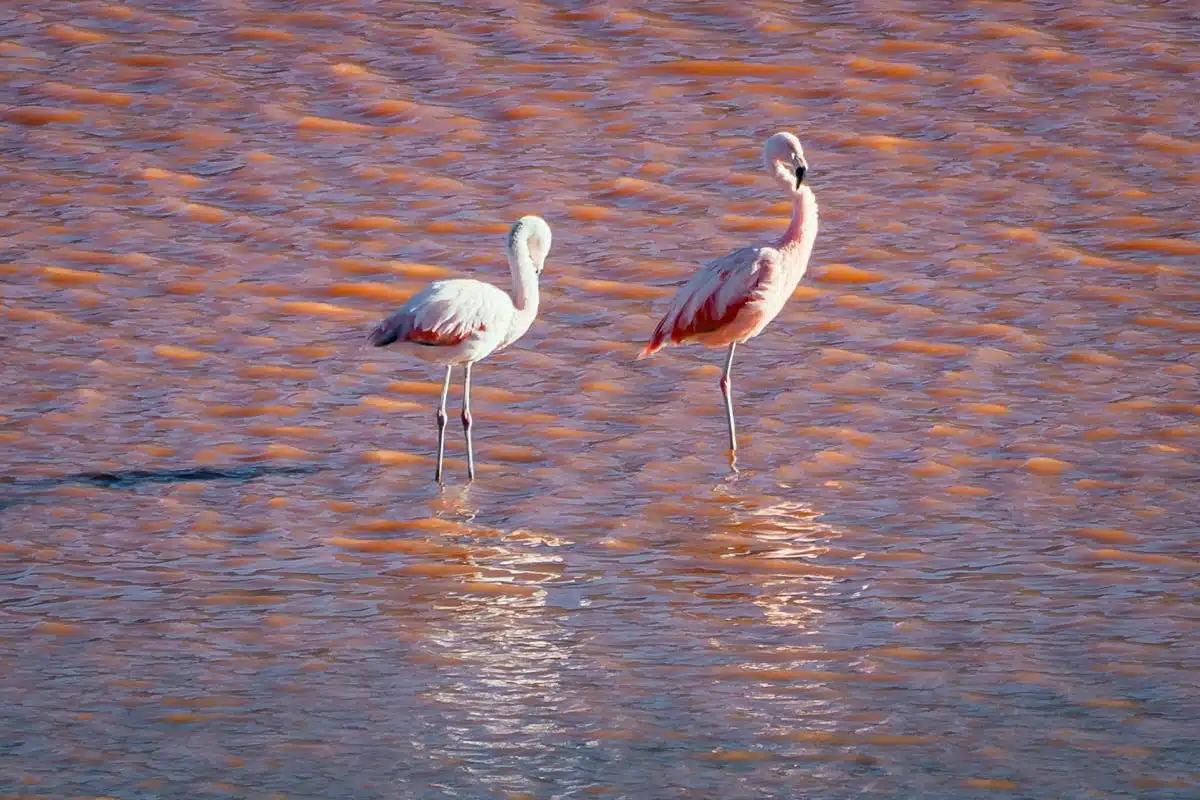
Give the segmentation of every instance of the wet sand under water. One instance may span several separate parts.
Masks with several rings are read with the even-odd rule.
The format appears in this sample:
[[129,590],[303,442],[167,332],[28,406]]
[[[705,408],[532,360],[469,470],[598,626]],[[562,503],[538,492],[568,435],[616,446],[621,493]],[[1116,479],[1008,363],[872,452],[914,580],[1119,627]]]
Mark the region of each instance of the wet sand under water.
[[[0,673],[0,797],[477,797],[1194,797],[1200,782],[1197,581],[1200,407],[1200,145],[1195,4],[1092,0],[1066,12],[1046,3],[775,2],[499,3],[45,2],[0,7]],[[360,347],[368,326],[434,277],[465,274],[507,285],[503,233],[520,214],[541,213],[555,229],[539,321],[518,345],[474,370],[478,482],[465,488],[460,435],[450,428],[450,488],[432,485],[437,370]],[[758,165],[762,138],[784,127],[803,138],[823,219],[810,273],[774,325],[740,351],[735,369],[742,474],[729,478],[718,379],[722,354],[689,346],[633,362],[674,287],[709,257],[783,231],[789,207]]]

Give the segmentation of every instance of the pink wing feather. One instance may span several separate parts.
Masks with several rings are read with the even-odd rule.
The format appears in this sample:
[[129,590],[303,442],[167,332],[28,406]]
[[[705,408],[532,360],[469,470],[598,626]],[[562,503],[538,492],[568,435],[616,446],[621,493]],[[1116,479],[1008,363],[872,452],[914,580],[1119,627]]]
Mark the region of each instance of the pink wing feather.
[[401,308],[376,326],[368,336],[368,343],[380,347],[400,341],[435,347],[453,347],[472,337],[506,325],[505,311],[511,311],[511,300],[503,292],[488,284],[473,280],[461,279],[434,282],[412,298]]
[[744,247],[705,264],[678,292],[638,359],[644,358],[660,350],[667,342],[680,343],[692,337],[716,331],[730,324],[747,304],[763,298],[779,275],[780,256],[777,250],[767,247]]

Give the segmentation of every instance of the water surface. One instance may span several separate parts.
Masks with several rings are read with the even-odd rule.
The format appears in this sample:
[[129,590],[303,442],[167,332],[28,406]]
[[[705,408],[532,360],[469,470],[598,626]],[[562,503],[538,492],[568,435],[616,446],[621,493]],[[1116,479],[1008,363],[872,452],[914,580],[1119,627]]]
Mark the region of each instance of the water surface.
[[[493,798],[1194,797],[1200,782],[1197,575],[1200,162],[1197,8],[1192,2],[689,2],[369,2],[42,2],[0,8],[0,387],[0,793],[16,797]],[[516,347],[477,366],[473,398],[480,479],[468,489],[455,425],[445,492],[432,483],[437,370],[360,347],[367,328],[433,277],[469,275],[507,285],[503,233],[523,213],[541,213],[555,229],[539,321]],[[729,476],[716,353],[689,346],[633,362],[675,286],[709,257],[783,232],[789,206],[758,163],[762,139],[781,128],[803,138],[823,220],[810,272],[779,319],[737,356],[740,476]]]

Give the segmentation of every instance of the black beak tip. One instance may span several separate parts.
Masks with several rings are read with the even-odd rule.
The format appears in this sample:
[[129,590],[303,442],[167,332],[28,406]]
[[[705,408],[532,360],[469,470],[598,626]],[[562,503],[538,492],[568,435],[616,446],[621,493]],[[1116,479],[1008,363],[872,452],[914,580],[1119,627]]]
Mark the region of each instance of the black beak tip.
[[803,183],[807,172],[805,165],[798,165],[796,168],[796,188],[799,189]]

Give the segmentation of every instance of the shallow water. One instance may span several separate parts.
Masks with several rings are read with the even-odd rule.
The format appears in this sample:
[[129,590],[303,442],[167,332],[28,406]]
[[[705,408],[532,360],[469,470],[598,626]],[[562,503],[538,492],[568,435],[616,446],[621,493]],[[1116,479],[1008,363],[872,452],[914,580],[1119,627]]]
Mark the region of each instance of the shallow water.
[[[1090,1],[1071,8],[1036,2],[653,2],[654,11],[603,2],[42,2],[0,7],[0,297],[5,358],[0,367],[0,794],[49,797],[1106,797],[1193,798],[1200,782],[1197,574],[1200,161],[1195,3]],[[478,482],[465,489],[460,436],[451,426],[449,488],[432,484],[437,370],[360,347],[368,326],[435,276],[470,275],[506,285],[503,232],[522,213],[541,213],[555,229],[539,321],[518,345],[474,370]],[[737,356],[740,475],[728,473],[715,351],[681,347],[633,362],[675,285],[710,256],[784,230],[788,206],[758,164],[762,138],[784,127],[803,138],[823,221],[810,272],[781,316]]]

